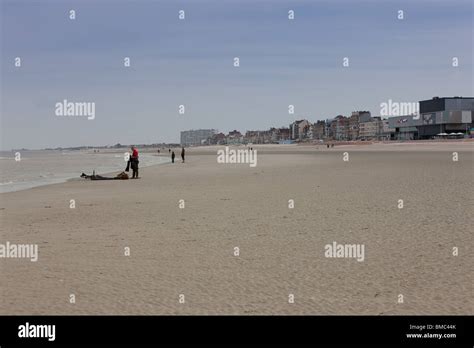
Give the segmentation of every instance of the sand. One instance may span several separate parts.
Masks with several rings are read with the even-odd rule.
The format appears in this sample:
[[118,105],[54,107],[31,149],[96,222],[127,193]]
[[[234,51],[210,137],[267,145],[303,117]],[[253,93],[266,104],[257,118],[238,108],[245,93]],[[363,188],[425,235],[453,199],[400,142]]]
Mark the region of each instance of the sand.
[[[1,243],[38,243],[40,257],[36,263],[26,259],[0,259],[0,314],[365,314],[473,314],[473,179],[474,159],[473,142],[351,145],[332,148],[309,146],[256,146],[259,164],[254,169],[245,164],[217,164],[215,148],[189,148],[186,163],[167,164],[141,169],[141,180],[92,182],[78,180],[0,195]],[[353,258],[325,258],[325,246],[334,242],[365,245],[365,257],[362,263]],[[459,162],[452,161],[453,151],[459,152]],[[70,209],[70,199],[75,199],[76,209]],[[343,152],[348,152],[350,161],[343,161]],[[181,198],[186,203],[183,210],[178,206]],[[290,199],[294,199],[294,209],[287,207]],[[459,256],[453,256],[453,247],[458,247]],[[75,303],[70,303],[70,294],[75,294]],[[289,303],[289,294],[294,294],[294,303]],[[403,199],[403,209],[398,208],[399,199]],[[130,248],[130,256],[124,256],[126,247]],[[239,256],[235,256],[235,247],[239,247]]]

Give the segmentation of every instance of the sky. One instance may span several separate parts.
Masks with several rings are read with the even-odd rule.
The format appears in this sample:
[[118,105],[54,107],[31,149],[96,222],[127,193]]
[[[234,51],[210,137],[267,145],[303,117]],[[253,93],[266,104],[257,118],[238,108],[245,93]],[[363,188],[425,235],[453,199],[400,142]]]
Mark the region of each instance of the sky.
[[[397,102],[415,102],[438,96],[473,96],[473,0],[467,0],[198,0],[181,1],[137,0],[1,0],[1,77],[0,150],[35,148],[178,142],[181,130],[213,128],[226,133],[232,130],[260,130],[288,125],[296,119],[320,120],[349,114],[356,110],[369,110],[374,117],[380,114],[380,104],[391,100]],[[56,103],[64,101],[95,103],[95,118],[56,116]],[[295,20],[288,20],[288,10],[294,10]],[[185,10],[185,20],[178,19],[179,10]],[[130,57],[130,67],[124,67],[124,57]],[[457,57],[460,66],[452,67],[453,57]],[[21,57],[21,67],[15,66],[15,57]],[[234,57],[240,58],[240,67],[234,67]],[[290,103],[295,109],[293,116],[287,112]],[[343,57],[349,58],[349,66],[343,67]],[[184,115],[178,112],[179,105],[185,105]],[[69,17],[71,9],[77,14],[73,21]],[[403,10],[403,20],[398,19],[398,10]]]

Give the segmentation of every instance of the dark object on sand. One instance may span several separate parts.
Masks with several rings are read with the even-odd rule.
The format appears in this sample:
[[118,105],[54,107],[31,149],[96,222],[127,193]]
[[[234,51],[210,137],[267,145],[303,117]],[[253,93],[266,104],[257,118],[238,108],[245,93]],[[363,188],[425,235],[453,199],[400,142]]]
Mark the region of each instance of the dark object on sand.
[[92,174],[94,175],[88,175],[84,173],[82,173],[80,177],[87,179],[94,180],[125,180],[129,179],[128,173],[122,172],[121,173],[114,177],[106,177],[98,175]]
[[126,167],[125,172],[129,172],[130,168],[130,166],[133,172],[132,178],[138,178],[138,167],[139,161],[137,158],[132,158],[131,156],[128,162]]
[[138,166],[139,162],[138,158],[135,158],[131,157],[130,160],[130,166],[132,170],[132,178],[138,178]]
[[129,160],[130,164],[130,166],[133,172],[132,177],[132,179],[138,178],[138,173],[139,155],[138,150],[133,146],[131,146],[132,153]]
[[175,155],[174,150],[171,154],[172,163],[174,163],[175,157]]
[[185,150],[183,146],[181,153],[182,163],[186,162],[185,161]]

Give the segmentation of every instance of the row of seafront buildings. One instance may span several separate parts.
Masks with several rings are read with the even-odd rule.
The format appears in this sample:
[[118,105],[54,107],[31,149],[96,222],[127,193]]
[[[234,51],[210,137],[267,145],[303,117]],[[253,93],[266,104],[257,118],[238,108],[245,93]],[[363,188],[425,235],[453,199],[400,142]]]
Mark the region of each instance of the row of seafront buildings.
[[349,116],[339,115],[332,119],[320,120],[313,123],[305,119],[293,121],[288,127],[275,128],[259,131],[247,131],[244,135],[236,130],[227,134],[220,133],[213,129],[192,130],[181,132],[181,145],[185,146],[206,145],[246,144],[250,143],[255,144],[282,143],[320,141],[343,141],[366,140],[370,141],[431,139],[437,137],[445,137],[452,136],[461,137],[474,135],[474,98],[456,97],[432,98],[434,99],[420,101],[418,114],[395,116],[384,119],[379,116],[372,116],[369,111],[355,111]]

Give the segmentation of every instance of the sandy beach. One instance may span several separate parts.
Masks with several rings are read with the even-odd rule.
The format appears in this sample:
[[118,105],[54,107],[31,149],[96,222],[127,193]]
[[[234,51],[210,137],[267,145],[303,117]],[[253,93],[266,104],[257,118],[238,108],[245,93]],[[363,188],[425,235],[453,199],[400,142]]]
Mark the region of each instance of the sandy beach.
[[[473,204],[474,142],[447,142],[443,143],[346,145],[328,149],[322,146],[256,146],[259,164],[253,168],[246,164],[219,164],[216,160],[216,147],[188,149],[186,163],[165,164],[140,169],[141,179],[124,181],[96,181],[77,180],[0,195],[1,242],[38,244],[38,261],[10,258],[0,259],[0,314],[353,314],[473,314]],[[365,260],[325,257],[325,246],[334,242],[364,244]],[[70,199],[75,199],[75,209],[70,208]],[[343,161],[344,152],[349,153],[349,161]],[[453,152],[458,152],[459,160],[453,161]],[[294,200],[294,209],[289,208],[288,200]],[[458,248],[459,256],[453,256],[453,247]],[[75,303],[70,303],[70,294],[75,294]],[[289,303],[289,294],[294,295],[294,303]],[[130,248],[130,256],[125,255],[124,248]],[[397,207],[401,198],[404,208]]]

